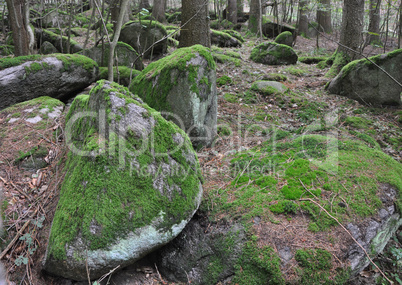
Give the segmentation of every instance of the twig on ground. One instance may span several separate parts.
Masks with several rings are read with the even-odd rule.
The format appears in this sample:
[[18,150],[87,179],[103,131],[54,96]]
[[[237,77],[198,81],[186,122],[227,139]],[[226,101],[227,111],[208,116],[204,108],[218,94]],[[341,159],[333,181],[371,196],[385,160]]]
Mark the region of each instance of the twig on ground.
[[342,228],[353,240],[363,251],[368,259],[387,281],[391,284],[394,284],[374,262],[369,255],[362,245],[356,240],[353,236],[338,220],[338,219],[333,216],[324,208],[317,202],[310,198],[302,198],[304,199],[299,199],[299,201],[309,201],[315,204],[321,209],[330,217],[336,221]]
[[13,239],[8,245],[4,251],[0,254],[0,260],[3,259],[3,258],[6,254],[11,248],[19,238],[22,234],[26,227],[29,225],[30,221],[31,220],[27,220],[23,226],[17,233]]

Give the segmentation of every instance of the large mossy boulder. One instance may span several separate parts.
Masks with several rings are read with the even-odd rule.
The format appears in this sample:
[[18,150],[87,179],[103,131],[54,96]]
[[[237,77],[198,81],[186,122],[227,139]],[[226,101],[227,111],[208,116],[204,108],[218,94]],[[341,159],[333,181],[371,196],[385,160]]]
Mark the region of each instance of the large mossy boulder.
[[242,45],[240,41],[234,37],[233,37],[229,34],[228,33],[215,30],[211,29],[211,44],[213,44],[219,47],[225,48],[226,47],[239,47]]
[[267,42],[259,45],[254,48],[253,49],[249,58],[255,62],[270,65],[283,65],[296,64],[298,57],[292,48],[286,45],[274,43],[275,42]]
[[38,40],[38,46],[41,47],[42,43],[47,41],[51,43],[60,53],[67,53],[68,47],[69,44],[70,48],[70,53],[75,53],[80,51],[83,49],[81,45],[77,42],[72,39],[69,40],[68,37],[59,35],[49,30],[43,29],[35,29],[35,33],[36,37]]
[[[123,42],[118,42],[115,48],[115,58],[117,58],[117,65],[120,66],[132,67],[133,62],[134,64],[134,68],[138,70],[142,70],[144,66],[142,62],[141,58],[139,58],[138,53],[129,45]],[[109,54],[110,50],[110,46],[107,42],[103,47],[101,45],[84,50],[79,53],[92,59],[97,62],[100,67],[108,67]]]
[[288,91],[289,89],[288,87],[281,83],[276,81],[258,80],[252,84],[250,90],[258,92],[265,96],[267,96],[275,94],[282,94]]
[[70,149],[65,166],[65,178],[61,188],[60,197],[51,228],[44,269],[52,274],[75,280],[87,280],[87,271],[91,279],[98,278],[117,266],[124,267],[135,262],[149,253],[174,239],[182,230],[198,208],[202,195],[201,174],[197,157],[186,134],[177,126],[161,117],[160,113],[149,107],[123,87],[115,83],[100,80],[88,95],[80,95],[76,97],[66,117],[67,145]]
[[209,51],[204,47],[200,45],[196,45],[191,47],[178,49],[170,55],[156,62],[151,63],[142,73],[134,79],[129,90],[138,95],[148,104],[153,108],[162,112],[165,117],[173,121],[188,133],[195,147],[206,146],[211,145],[216,134],[217,114],[216,68],[215,63]]
[[34,55],[0,59],[0,102],[2,102],[0,108],[4,108],[20,102],[30,100],[42,96],[47,96],[59,99],[67,99],[94,82],[99,74],[98,65],[93,60],[81,55],[53,54],[48,56],[38,55]]
[[125,24],[122,29],[120,35],[119,40],[128,44],[134,48],[140,55],[143,54],[145,58],[149,58],[151,56],[160,55],[166,53],[167,49],[167,32],[165,27],[160,23],[156,21],[144,20],[139,21],[131,21]]
[[[344,96],[358,101],[362,103],[376,107],[380,107],[383,105],[402,105],[402,88],[400,85],[402,81],[402,48],[386,54],[378,55],[370,58],[371,62],[366,59],[357,60],[350,63],[343,67],[339,74],[332,80],[328,86],[328,91],[331,93]],[[386,73],[390,75],[399,82],[399,84],[390,78]],[[377,65],[383,69],[378,68]]]

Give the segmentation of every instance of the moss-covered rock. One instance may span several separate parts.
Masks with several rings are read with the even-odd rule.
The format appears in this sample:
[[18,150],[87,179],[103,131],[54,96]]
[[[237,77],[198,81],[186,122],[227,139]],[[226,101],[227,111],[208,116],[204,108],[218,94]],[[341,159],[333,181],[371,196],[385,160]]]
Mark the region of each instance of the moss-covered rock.
[[[141,72],[137,70],[129,68],[125,66],[117,66],[119,67],[114,66],[113,68],[113,72],[114,76],[113,77],[115,82],[119,83],[121,85],[128,87],[130,83],[130,77],[132,79],[139,75]],[[99,70],[99,74],[98,79],[108,79],[108,67],[100,67]]]
[[35,29],[35,32],[36,38],[40,39],[40,41],[39,46],[40,46],[42,42],[48,41],[49,42],[55,46],[59,52],[63,53],[67,53],[67,49],[68,43],[70,46],[70,53],[74,53],[78,52],[82,50],[82,46],[72,39],[70,37],[70,41],[68,41],[68,37],[64,36],[57,35],[57,34],[45,29]]
[[[118,42],[115,48],[115,54],[114,58],[117,58],[117,65],[120,66],[132,67],[133,62],[134,64],[134,68],[138,70],[142,70],[144,66],[141,59],[138,54],[134,49],[134,48],[127,44],[123,42]],[[92,48],[81,51],[80,53],[92,59],[97,62],[100,67],[107,67],[109,58],[110,46],[107,42],[106,44],[97,46]]]
[[45,55],[50,54],[58,53],[59,52],[55,46],[49,42],[47,41],[44,41],[40,47],[39,51],[40,53]]
[[261,93],[262,95],[267,96],[275,94],[285,93],[289,89],[285,85],[281,83],[276,81],[272,81],[258,80],[251,85],[251,90],[254,91]]
[[241,46],[241,42],[234,37],[227,33],[211,29],[211,43],[220,47],[239,47]]
[[264,17],[263,18],[262,29],[264,36],[271,38],[275,38],[276,37],[281,33],[287,31],[291,32],[294,38],[295,36],[296,38],[296,28],[286,23],[282,22],[283,23],[279,23],[271,16],[266,16]]
[[61,187],[60,198],[51,228],[45,264],[45,270],[53,274],[76,280],[87,280],[87,270],[91,278],[97,278],[119,265],[123,267],[129,265],[155,249],[169,242],[179,234],[198,208],[202,195],[200,168],[197,157],[186,134],[174,124],[163,119],[160,113],[149,107],[123,87],[117,84],[102,80],[98,82],[88,95],[77,96],[72,105],[66,118],[66,128],[67,144],[70,149],[65,166],[66,177]]
[[228,34],[237,39],[240,43],[244,43],[245,41],[241,34],[238,32],[234,30],[224,30],[222,31]]
[[144,53],[144,57],[148,58],[152,55],[158,55],[166,53],[167,47],[167,39],[162,39],[167,36],[167,31],[165,27],[160,23],[156,21],[144,20],[140,21],[131,21],[125,24],[122,29],[120,35],[119,40],[128,44],[134,48],[140,55]]
[[296,64],[298,57],[292,48],[286,45],[279,44],[271,42],[266,42],[268,43],[263,43],[255,47],[251,52],[250,59],[258,63],[261,63],[269,65]]
[[167,22],[170,23],[176,23],[181,22],[181,12],[176,12],[172,14],[167,17]]
[[204,47],[200,45],[196,45],[191,47],[178,49],[170,55],[158,61],[152,63],[138,76],[134,80],[130,87],[130,91],[138,95],[148,104],[155,109],[164,113],[166,117],[171,119],[189,134],[194,146],[203,146],[211,144],[216,134],[217,110],[216,79],[216,65],[209,51]]
[[56,54],[46,56],[40,55],[25,56],[0,59],[0,100],[2,103],[0,108],[4,108],[20,102],[29,100],[43,96],[47,96],[59,99],[67,99],[75,94],[74,93],[88,86],[96,80],[99,71],[96,62],[87,57],[80,55]]
[[[358,60],[351,62],[342,68],[341,72],[331,81],[328,87],[328,91],[334,94],[345,96],[358,101],[364,104],[368,104],[372,106],[379,107],[383,105],[402,105],[402,101],[401,97],[402,91],[402,87],[399,85],[402,80],[402,49],[398,49],[387,54],[378,55],[370,58],[371,62],[365,59]],[[393,80],[384,72],[377,67],[372,62],[379,66],[400,83],[398,84]]]
[[292,47],[293,41],[293,34],[291,32],[287,31],[286,31],[284,32],[283,32],[276,37],[274,41],[279,44],[283,44],[288,46],[291,47]]

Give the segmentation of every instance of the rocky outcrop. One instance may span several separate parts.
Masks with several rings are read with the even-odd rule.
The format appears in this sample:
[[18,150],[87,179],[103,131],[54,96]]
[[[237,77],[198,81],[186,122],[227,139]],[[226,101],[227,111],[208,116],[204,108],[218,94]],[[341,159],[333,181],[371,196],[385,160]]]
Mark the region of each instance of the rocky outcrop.
[[296,64],[298,57],[292,48],[286,45],[274,43],[275,42],[267,42],[254,47],[249,58],[255,62],[270,65],[281,65]]
[[211,44],[217,45],[219,47],[223,47],[221,48],[228,47],[239,47],[241,46],[241,42],[237,39],[229,34],[224,32],[213,30],[211,28]]
[[100,80],[88,95],[80,95],[76,97],[66,117],[66,136],[69,153],[65,168],[66,175],[61,188],[60,197],[51,228],[44,269],[52,274],[75,280],[87,280],[87,271],[91,279],[98,278],[117,266],[123,267],[133,263],[154,250],[169,242],[179,234],[196,211],[201,201],[202,191],[200,168],[197,157],[188,138],[183,131],[174,124],[163,119],[158,112],[149,107],[123,87],[118,84]]
[[122,29],[120,35],[119,40],[128,44],[134,48],[141,56],[142,53],[144,57],[148,59],[151,55],[153,56],[160,55],[166,53],[167,49],[167,32],[165,27],[160,23],[156,21],[142,20],[140,21],[132,21],[125,24]]
[[[115,65],[121,66],[125,66],[131,68],[133,63],[136,70],[142,70],[144,66],[142,62],[141,58],[139,58],[138,54],[131,46],[127,44],[122,42],[118,42],[115,48],[115,58],[117,58],[117,62],[118,63],[114,62]],[[108,65],[110,46],[109,44],[106,44],[102,47],[101,45],[94,47],[81,51],[80,53],[92,59],[97,62],[100,67],[107,67]]]
[[159,270],[169,281],[197,284],[216,284],[220,281],[225,280],[233,276],[236,270],[235,266],[238,262],[246,242],[246,235],[244,227],[240,224],[226,225],[216,225],[209,227],[206,219],[199,217],[190,222],[179,236],[173,241],[151,256],[156,262]]
[[[365,59],[354,61],[343,67],[339,74],[332,80],[328,86],[328,92],[347,97],[359,101],[360,103],[376,107],[380,107],[383,105],[402,105],[401,95],[402,93],[402,88],[400,85],[402,81],[402,49],[398,49],[387,54],[378,55],[370,58],[371,62]],[[399,82],[399,84],[390,78],[386,73],[390,75]],[[378,68],[377,65],[383,69]]]
[[171,55],[149,65],[140,75],[135,78],[130,87],[130,91],[139,96],[149,105],[162,113],[165,117],[170,119],[188,133],[194,146],[197,147],[211,145],[216,134],[217,114],[216,71],[215,63],[209,51],[204,46],[196,45],[191,47],[178,49]]
[[289,90],[288,89],[285,85],[279,82],[275,81],[257,80],[259,81],[254,82],[251,87],[251,90],[256,91],[260,93],[265,96],[267,96],[275,94],[280,94],[284,93]]
[[48,54],[59,53],[59,52],[55,46],[49,42],[47,41],[44,41],[40,47],[39,52],[42,54],[46,55]]
[[98,66],[93,60],[81,55],[72,55],[54,54],[48,56],[36,55],[12,58],[8,58],[0,59],[0,100],[2,103],[0,108],[4,108],[20,102],[43,96],[47,96],[59,99],[66,99],[73,95],[77,92],[93,83],[98,75]]

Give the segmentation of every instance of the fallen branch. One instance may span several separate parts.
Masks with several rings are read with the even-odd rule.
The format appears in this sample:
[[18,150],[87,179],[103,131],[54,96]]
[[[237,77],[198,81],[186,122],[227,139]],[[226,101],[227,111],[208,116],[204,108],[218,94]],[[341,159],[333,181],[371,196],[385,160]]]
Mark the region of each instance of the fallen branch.
[[23,226],[17,233],[15,237],[13,239],[8,245],[5,250],[1,253],[0,258],[0,260],[3,259],[3,258],[6,254],[16,242],[22,234],[26,227],[29,225],[30,221],[31,220],[27,220]]
[[383,272],[373,261],[370,257],[366,250],[364,248],[353,236],[338,220],[338,219],[334,217],[324,208],[317,202],[310,198],[306,198],[302,199],[299,199],[299,201],[309,201],[315,204],[320,208],[330,217],[336,221],[342,228],[353,240],[363,251],[369,260],[382,275],[390,284],[393,284],[393,282],[389,279],[387,277]]

